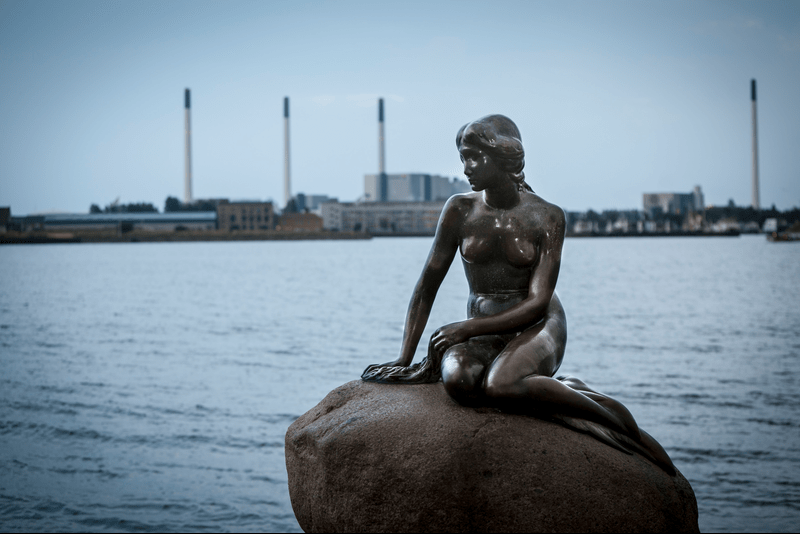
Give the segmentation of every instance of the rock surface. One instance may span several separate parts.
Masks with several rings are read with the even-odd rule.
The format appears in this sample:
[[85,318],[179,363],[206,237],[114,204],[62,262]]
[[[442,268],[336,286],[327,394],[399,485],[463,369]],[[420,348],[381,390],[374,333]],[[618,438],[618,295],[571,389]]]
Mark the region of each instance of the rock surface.
[[390,385],[354,381],[339,387],[291,425],[286,435],[286,459],[292,505],[300,526],[307,532],[465,531],[486,532],[552,531],[637,532],[698,532],[696,499],[690,485],[680,472],[673,477],[640,456],[625,454],[589,436],[547,421],[485,409],[464,408],[453,401],[440,384]]

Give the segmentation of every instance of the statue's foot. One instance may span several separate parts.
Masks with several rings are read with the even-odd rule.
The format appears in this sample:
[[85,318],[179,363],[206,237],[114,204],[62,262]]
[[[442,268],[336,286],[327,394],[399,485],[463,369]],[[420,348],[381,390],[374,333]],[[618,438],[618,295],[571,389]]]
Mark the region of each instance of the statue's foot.
[[675,474],[675,468],[669,456],[660,444],[651,436],[639,428],[631,413],[623,404],[616,400],[592,389],[579,379],[569,376],[559,376],[557,380],[594,401],[604,410],[613,426],[609,427],[592,421],[568,417],[556,417],[567,425],[586,432],[614,447],[627,452],[634,451],[638,452],[660,466],[670,474]]
[[604,394],[592,389],[582,381],[572,376],[559,376],[557,380],[595,402],[601,407],[605,417],[611,425],[611,428],[628,436],[632,439],[637,442],[641,440],[640,433],[638,426],[629,410],[620,402]]
[[675,467],[670,457],[660,444],[651,436],[646,432],[640,429],[641,443],[644,448],[650,452],[657,464],[665,468],[665,469],[669,474],[674,475],[675,473]]

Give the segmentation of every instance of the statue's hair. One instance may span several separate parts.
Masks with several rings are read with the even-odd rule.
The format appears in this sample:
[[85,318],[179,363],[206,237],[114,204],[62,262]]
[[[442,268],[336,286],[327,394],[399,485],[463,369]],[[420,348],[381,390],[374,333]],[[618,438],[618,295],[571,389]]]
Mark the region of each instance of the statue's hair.
[[507,172],[510,178],[518,185],[520,190],[533,191],[524,179],[524,150],[522,145],[520,132],[514,122],[502,115],[489,115],[463,126],[458,132],[456,138],[456,143],[459,148],[465,143],[476,146],[484,150],[501,169]]

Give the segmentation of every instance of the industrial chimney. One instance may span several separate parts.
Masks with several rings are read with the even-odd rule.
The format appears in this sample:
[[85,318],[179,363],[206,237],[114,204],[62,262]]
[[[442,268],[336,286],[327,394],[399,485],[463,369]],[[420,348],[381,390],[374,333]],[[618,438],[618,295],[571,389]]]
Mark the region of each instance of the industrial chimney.
[[188,204],[192,203],[192,178],[191,155],[191,135],[190,112],[190,89],[186,87],[185,92],[185,169],[184,192],[184,203]]
[[382,202],[386,202],[388,198],[388,178],[386,174],[385,163],[385,144],[384,121],[384,103],[383,98],[379,98],[378,103],[378,130],[379,152],[379,184],[380,188],[379,195],[379,200]]
[[759,186],[758,153],[757,126],[757,109],[756,86],[756,79],[751,79],[751,95],[752,117],[752,207],[757,210],[760,209]]
[[284,101],[284,205],[288,205],[291,198],[290,171],[290,145],[289,122],[289,98],[285,96]]

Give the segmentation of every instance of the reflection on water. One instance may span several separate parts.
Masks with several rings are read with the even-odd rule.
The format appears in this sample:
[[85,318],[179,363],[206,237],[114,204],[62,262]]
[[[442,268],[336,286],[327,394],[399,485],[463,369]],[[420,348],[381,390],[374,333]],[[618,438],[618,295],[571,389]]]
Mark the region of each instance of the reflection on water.
[[[367,242],[268,242],[70,245],[2,247],[0,266],[0,518],[9,530],[299,530],[289,503],[283,457],[283,436],[288,425],[336,386],[357,378],[366,365],[396,357],[408,300],[430,243],[427,239],[378,239]],[[689,238],[567,240],[559,288],[569,321],[569,341],[562,371],[622,400],[645,429],[663,444],[697,492],[701,530],[740,531],[793,531],[800,520],[800,388],[800,287],[800,247],[744,236],[739,239]],[[441,324],[466,317],[466,284],[457,261],[438,296],[426,336]]]

